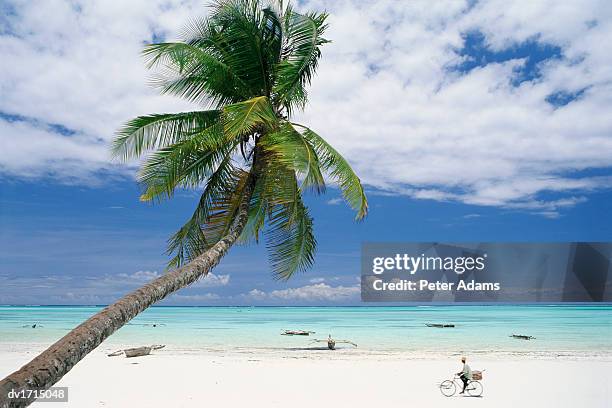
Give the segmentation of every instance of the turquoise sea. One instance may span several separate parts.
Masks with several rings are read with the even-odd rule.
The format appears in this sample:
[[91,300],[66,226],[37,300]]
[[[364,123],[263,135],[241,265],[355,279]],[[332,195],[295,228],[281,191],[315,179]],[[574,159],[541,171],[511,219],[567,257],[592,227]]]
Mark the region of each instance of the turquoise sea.
[[[151,307],[115,334],[104,344],[168,344],[187,349],[224,349],[231,348],[278,349],[304,348],[311,346],[311,338],[326,338],[329,332],[337,339],[349,339],[359,344],[359,350],[445,353],[460,352],[559,353],[612,355],[612,305],[464,306],[447,306],[371,307]],[[89,306],[0,306],[0,345],[35,344],[50,344],[102,308]],[[316,331],[311,337],[279,335],[283,329],[299,329]],[[453,323],[457,327],[443,329],[426,327],[426,323]],[[522,334],[534,336],[535,340],[528,341],[512,339],[509,334]]]

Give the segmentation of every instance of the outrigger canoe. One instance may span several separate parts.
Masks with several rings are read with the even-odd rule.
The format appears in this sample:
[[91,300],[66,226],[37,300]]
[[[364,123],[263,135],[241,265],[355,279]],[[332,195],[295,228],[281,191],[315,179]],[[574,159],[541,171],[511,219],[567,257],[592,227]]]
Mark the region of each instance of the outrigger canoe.
[[511,337],[517,339],[526,340],[530,340],[535,339],[535,337],[527,335],[521,335],[513,334],[508,337]]
[[441,328],[453,328],[456,326],[453,324],[440,324],[426,323],[427,328],[428,327]]
[[280,334],[283,335],[287,335],[294,336],[292,335],[308,336],[315,333],[314,331],[294,330],[284,330],[284,332]]

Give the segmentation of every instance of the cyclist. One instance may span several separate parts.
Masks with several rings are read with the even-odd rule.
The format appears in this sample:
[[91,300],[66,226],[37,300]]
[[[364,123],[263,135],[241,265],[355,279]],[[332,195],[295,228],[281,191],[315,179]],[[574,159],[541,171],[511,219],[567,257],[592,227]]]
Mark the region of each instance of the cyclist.
[[460,359],[463,364],[463,366],[462,371],[458,372],[457,376],[458,374],[463,383],[463,390],[459,393],[463,395],[468,384],[472,379],[472,372],[469,366],[466,362],[466,357],[464,356]]

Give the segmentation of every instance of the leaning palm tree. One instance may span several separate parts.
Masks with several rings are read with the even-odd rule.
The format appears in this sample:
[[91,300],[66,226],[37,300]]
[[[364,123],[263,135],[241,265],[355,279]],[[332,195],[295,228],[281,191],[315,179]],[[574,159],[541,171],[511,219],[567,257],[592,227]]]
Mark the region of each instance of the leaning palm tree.
[[326,179],[335,181],[359,220],[367,214],[367,201],[359,179],[344,158],[313,130],[291,120],[293,112],[304,108],[307,100],[306,89],[314,75],[320,55],[320,47],[328,41],[322,37],[326,27],[326,13],[299,14],[281,1],[269,3],[257,0],[223,0],[214,3],[207,18],[194,21],[187,27],[182,41],[148,45],[144,51],[148,66],[157,72],[155,83],[163,93],[179,96],[202,106],[206,110],[142,116],[131,120],[119,131],[112,148],[114,155],[125,161],[144,157],[138,177],[143,189],[141,200],[154,202],[171,198],[177,189],[201,189],[202,193],[193,215],[169,240],[168,251],[172,256],[167,273],[105,308],[73,330],[29,363],[0,382],[0,406],[26,406],[30,401],[10,402],[5,398],[10,389],[49,388],[105,339],[149,306],[208,274],[235,242],[257,242],[264,235],[273,274],[280,279],[289,279],[294,273],[307,269],[313,262],[316,243],[312,219],[302,199],[303,192],[323,193]]

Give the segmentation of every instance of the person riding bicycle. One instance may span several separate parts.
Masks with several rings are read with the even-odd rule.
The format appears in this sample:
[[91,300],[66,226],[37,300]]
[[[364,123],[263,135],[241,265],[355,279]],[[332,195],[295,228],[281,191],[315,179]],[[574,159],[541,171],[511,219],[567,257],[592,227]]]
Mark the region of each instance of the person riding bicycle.
[[459,394],[463,394],[468,384],[472,379],[472,372],[469,366],[466,362],[466,357],[462,357],[460,361],[464,364],[463,365],[462,371],[458,372],[457,376],[458,374],[463,383],[463,390]]

